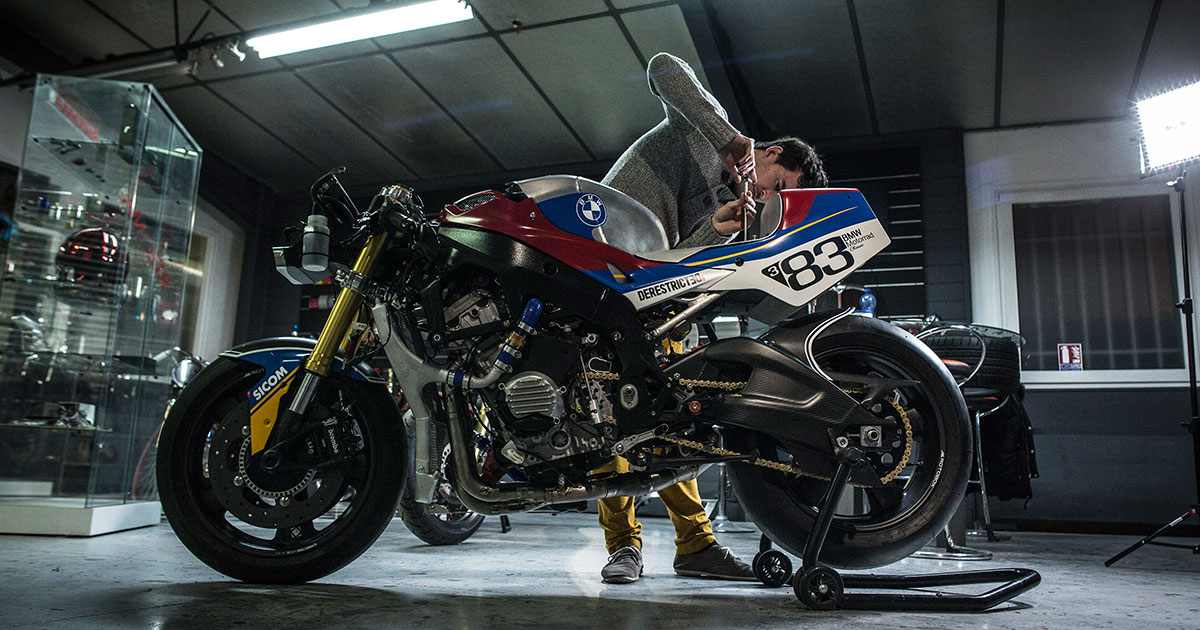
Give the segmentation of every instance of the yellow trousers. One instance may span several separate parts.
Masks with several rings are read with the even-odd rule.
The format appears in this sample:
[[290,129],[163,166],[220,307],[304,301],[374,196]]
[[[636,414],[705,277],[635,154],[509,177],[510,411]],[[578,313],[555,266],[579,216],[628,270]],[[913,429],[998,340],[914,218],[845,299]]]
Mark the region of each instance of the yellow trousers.
[[[710,522],[700,499],[697,482],[693,479],[659,490],[658,495],[666,507],[675,529],[676,555],[684,555],[697,552],[715,542]],[[598,500],[599,522],[605,533],[605,542],[609,554],[624,546],[631,545],[642,546],[641,532],[642,526],[635,516],[635,498],[620,496]],[[594,472],[609,472],[624,473],[629,471],[628,460],[616,456],[612,461]]]

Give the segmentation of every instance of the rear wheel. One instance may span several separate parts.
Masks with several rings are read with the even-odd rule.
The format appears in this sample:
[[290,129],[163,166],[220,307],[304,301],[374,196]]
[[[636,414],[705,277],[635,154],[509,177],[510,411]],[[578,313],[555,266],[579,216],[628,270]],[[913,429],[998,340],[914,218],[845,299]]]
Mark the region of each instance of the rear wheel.
[[262,367],[224,357],[210,365],[182,392],[161,431],[157,463],[158,485],[164,512],[182,542],[205,564],[235,579],[259,583],[302,583],[332,573],[356,558],[372,544],[393,518],[404,475],[402,422],[386,391],[352,379],[329,379],[320,391],[305,421],[338,435],[341,455],[311,467],[269,471],[261,465],[261,454],[249,455],[249,400],[247,394],[264,375]]
[[[889,452],[870,453],[868,459],[880,478],[899,469],[892,481],[878,488],[855,489],[855,506],[836,513],[819,559],[827,565],[850,568],[873,568],[901,559],[931,540],[949,520],[961,498],[968,478],[971,450],[965,405],[949,374],[932,353],[920,351],[897,336],[853,326],[821,335],[813,344],[817,363],[837,381],[836,374],[873,376],[888,379],[918,381],[916,385],[898,387],[887,395],[891,403],[877,413],[895,417],[902,408],[913,433],[908,458],[904,460],[905,437],[888,437]],[[729,464],[732,485],[740,503],[764,533],[788,552],[801,557],[828,482],[743,463]],[[730,430],[725,442],[741,452],[757,449],[759,455],[789,464],[801,446],[760,433]],[[838,383],[849,392],[854,392],[858,383]]]
[[413,484],[410,478],[400,501],[399,510],[405,524],[411,532],[423,541],[431,545],[449,545],[458,544],[470,538],[481,526],[485,517],[466,508],[458,499],[452,488],[445,482],[440,483],[433,501],[427,504],[417,502],[413,495]]

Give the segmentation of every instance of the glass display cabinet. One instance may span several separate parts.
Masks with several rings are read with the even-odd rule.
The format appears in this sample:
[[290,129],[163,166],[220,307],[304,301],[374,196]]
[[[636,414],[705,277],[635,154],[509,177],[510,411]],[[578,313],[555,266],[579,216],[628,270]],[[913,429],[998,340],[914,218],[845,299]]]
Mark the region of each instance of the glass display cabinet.
[[170,390],[168,375],[180,336],[186,278],[203,272],[187,266],[201,151],[151,85],[42,75],[38,78],[18,183],[10,239],[0,286],[0,532],[88,535],[159,522],[153,466],[156,438]]

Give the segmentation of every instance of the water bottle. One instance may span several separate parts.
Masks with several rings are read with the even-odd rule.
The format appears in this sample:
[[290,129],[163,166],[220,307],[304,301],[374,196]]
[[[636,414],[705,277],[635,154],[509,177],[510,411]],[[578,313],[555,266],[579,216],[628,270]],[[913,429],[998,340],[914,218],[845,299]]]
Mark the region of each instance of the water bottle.
[[304,270],[314,272],[321,272],[327,269],[329,261],[329,250],[330,234],[327,217],[319,214],[314,214],[309,216],[304,229],[303,238],[301,263]]
[[854,312],[854,314],[869,317],[874,317],[874,313],[877,301],[869,288],[866,288],[863,295],[860,297],[859,306]]

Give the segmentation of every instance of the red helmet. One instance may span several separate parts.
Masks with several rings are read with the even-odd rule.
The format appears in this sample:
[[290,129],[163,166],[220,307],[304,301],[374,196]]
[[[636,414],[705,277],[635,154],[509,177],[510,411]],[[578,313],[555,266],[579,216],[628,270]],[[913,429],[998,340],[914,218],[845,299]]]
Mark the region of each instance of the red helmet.
[[124,262],[124,251],[119,238],[101,228],[85,228],[72,233],[61,245],[55,259],[56,270],[59,286],[69,294],[87,294],[93,297],[110,297],[114,295],[116,288],[123,283],[127,272]]

